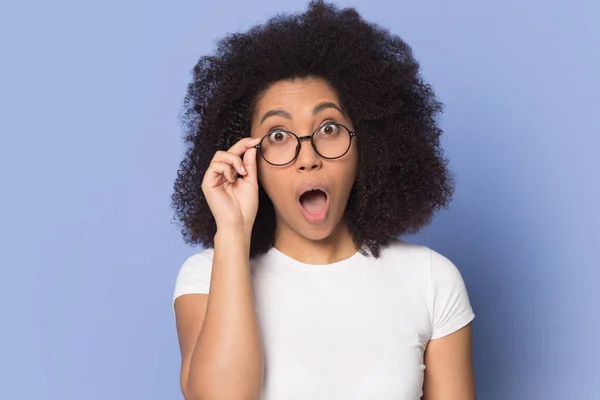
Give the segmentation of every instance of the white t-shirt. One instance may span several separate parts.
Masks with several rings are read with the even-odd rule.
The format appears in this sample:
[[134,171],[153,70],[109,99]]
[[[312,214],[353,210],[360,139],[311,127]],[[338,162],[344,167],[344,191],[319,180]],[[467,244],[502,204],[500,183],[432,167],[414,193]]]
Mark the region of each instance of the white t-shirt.
[[[448,335],[467,325],[474,317],[462,276],[450,260],[427,247],[395,240],[382,250],[378,259],[357,253],[347,259],[328,265],[311,265],[298,262],[274,248],[250,262],[256,308],[265,349],[265,377],[262,400],[310,399],[347,400],[419,400],[422,394],[424,365],[423,356],[428,341]],[[206,249],[188,258],[179,271],[175,288],[174,299],[185,293],[209,293],[213,249]]]

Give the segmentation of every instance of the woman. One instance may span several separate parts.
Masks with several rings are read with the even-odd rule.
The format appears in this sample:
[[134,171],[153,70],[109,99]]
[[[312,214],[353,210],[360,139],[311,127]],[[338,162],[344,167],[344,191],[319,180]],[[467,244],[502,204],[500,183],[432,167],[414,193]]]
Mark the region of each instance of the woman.
[[188,148],[177,177],[173,202],[187,241],[207,248],[189,258],[180,269],[173,298],[182,359],[181,386],[185,399],[389,399],[466,400],[475,398],[471,353],[471,322],[474,316],[461,275],[450,260],[426,247],[406,243],[395,238],[427,225],[436,211],[449,203],[454,186],[439,144],[441,132],[435,119],[441,107],[430,87],[422,81],[409,47],[400,38],[375,25],[365,22],[354,9],[341,9],[315,1],[303,15],[278,16],[244,34],[231,34],[219,43],[216,54],[199,59],[183,106]]

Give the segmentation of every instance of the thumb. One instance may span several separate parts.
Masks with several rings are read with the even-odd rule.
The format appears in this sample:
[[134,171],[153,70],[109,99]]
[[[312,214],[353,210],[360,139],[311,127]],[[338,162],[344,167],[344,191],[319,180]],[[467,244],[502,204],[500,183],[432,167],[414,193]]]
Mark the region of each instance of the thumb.
[[257,149],[253,147],[244,152],[243,161],[245,167],[248,175],[244,176],[244,180],[258,187],[257,176],[257,165],[256,161],[257,153]]

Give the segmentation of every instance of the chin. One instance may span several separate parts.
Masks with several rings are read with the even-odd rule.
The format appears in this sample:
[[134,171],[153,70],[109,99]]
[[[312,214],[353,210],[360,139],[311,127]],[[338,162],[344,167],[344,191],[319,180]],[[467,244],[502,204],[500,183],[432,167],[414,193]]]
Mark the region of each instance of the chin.
[[304,217],[302,213],[295,210],[285,210],[288,212],[282,213],[276,212],[277,220],[282,223],[277,225],[288,233],[284,236],[293,235],[312,241],[321,241],[326,239],[335,234],[342,219],[343,215],[338,215],[330,208],[327,213],[325,219],[319,222],[311,222]]
[[335,232],[337,224],[339,224],[339,220],[334,223],[328,221],[324,221],[324,223],[317,225],[310,224],[302,219],[301,216],[299,221],[293,225],[295,232],[299,235],[309,240],[314,241],[321,241],[331,236]]
[[299,230],[298,233],[305,238],[311,241],[321,241],[327,239],[330,235],[331,237],[332,230],[322,231],[318,231],[312,230],[309,232],[305,230],[303,231]]

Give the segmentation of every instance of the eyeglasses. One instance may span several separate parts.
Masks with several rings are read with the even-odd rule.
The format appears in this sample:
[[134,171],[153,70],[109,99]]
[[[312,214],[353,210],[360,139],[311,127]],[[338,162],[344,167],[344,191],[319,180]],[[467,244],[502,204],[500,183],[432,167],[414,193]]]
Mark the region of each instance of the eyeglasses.
[[276,129],[271,131],[264,136],[259,143],[255,146],[265,161],[270,164],[276,166],[283,166],[292,163],[298,156],[300,152],[302,140],[310,140],[312,147],[319,156],[326,159],[335,159],[340,158],[348,152],[351,146],[352,138],[356,136],[356,132],[351,131],[345,126],[341,124],[332,122],[328,122],[317,129],[309,136],[298,136],[292,132],[282,129]]

